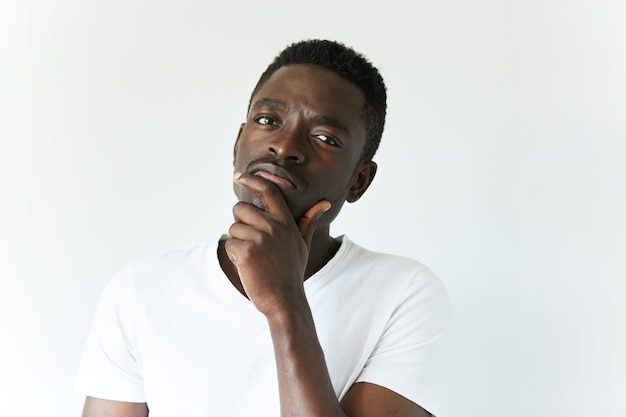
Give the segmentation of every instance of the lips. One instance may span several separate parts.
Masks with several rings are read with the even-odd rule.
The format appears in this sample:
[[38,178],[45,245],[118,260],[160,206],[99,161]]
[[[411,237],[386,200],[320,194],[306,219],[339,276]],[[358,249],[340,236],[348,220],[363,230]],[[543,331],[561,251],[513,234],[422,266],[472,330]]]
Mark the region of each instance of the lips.
[[259,176],[275,184],[281,188],[297,189],[299,188],[297,180],[283,168],[270,163],[264,163],[255,166],[248,172],[250,173]]

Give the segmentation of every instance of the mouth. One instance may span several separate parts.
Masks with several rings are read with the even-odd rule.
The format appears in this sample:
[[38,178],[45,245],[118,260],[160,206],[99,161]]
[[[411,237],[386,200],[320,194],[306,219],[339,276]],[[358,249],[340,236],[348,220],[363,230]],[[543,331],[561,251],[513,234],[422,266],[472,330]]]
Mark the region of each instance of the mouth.
[[280,167],[269,163],[264,163],[254,167],[249,173],[256,175],[269,181],[281,188],[286,188],[294,190],[299,188],[296,181],[294,179],[287,171]]

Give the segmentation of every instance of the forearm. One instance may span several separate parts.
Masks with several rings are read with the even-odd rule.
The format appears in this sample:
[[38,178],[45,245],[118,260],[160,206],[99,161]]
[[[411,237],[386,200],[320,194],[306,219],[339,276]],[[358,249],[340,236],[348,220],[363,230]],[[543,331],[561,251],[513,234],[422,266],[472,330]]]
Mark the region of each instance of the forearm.
[[281,409],[281,417],[296,416],[324,417],[345,416],[340,406],[332,385],[321,347],[316,332],[312,315],[307,303],[292,311],[275,314],[268,318],[276,358]]

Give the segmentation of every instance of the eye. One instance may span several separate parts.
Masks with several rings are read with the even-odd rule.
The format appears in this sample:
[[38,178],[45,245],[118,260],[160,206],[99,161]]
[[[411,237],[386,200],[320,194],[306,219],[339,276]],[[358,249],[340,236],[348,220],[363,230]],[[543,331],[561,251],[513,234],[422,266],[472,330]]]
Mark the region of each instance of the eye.
[[317,134],[313,136],[317,138],[327,144],[332,146],[339,147],[340,145],[338,141],[334,138],[331,136],[324,134]]
[[266,116],[259,116],[255,118],[255,120],[258,124],[267,126],[276,125],[278,124],[275,120],[270,117]]

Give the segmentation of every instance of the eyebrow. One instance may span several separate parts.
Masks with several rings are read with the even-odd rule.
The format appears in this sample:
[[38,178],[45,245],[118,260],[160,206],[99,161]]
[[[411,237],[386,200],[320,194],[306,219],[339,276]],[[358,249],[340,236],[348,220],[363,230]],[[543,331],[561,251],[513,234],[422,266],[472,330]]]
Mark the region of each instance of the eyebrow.
[[[287,104],[281,101],[271,98],[263,98],[254,102],[252,108],[260,108],[258,107],[267,108],[273,110],[278,110],[287,112],[291,109]],[[326,125],[331,126],[339,130],[345,134],[351,134],[348,128],[336,118],[320,114],[313,116],[313,119],[317,121],[322,124]]]
[[270,98],[263,98],[258,100],[253,103],[253,108],[262,107],[268,108],[274,110],[278,110],[289,111],[289,106],[286,104],[278,100]]
[[321,123],[325,125],[331,126],[339,130],[343,133],[349,135],[350,133],[349,129],[337,119],[329,116],[321,115],[317,115],[313,118]]

